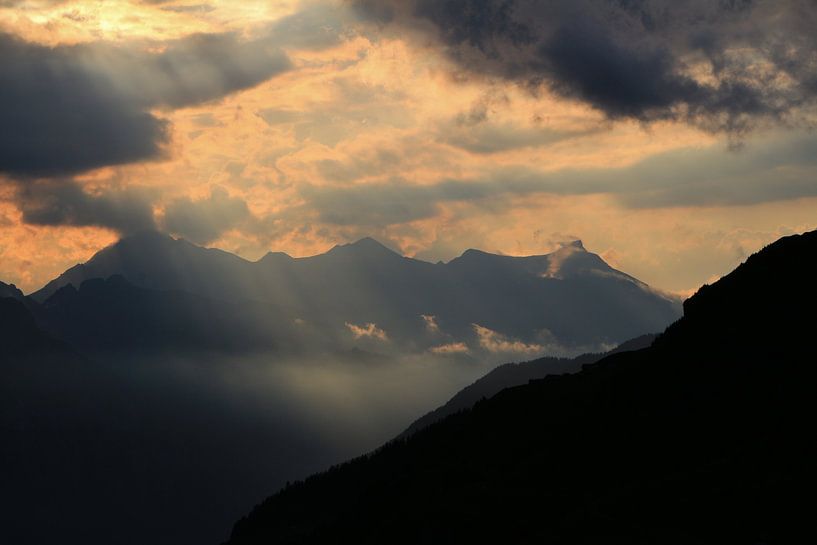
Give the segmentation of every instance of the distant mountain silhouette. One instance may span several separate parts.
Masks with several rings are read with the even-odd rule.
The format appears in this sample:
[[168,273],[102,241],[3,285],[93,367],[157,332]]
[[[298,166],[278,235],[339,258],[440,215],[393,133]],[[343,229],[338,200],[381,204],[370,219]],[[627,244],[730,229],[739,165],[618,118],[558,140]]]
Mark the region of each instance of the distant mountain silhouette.
[[507,390],[373,453],[281,490],[236,524],[229,545],[282,544],[558,543],[563,544],[804,544],[817,542],[812,496],[817,484],[815,426],[817,370],[812,339],[817,326],[817,232],[784,238],[751,257],[728,276],[702,289],[685,303],[685,315],[645,349],[608,356],[575,374],[552,376]]
[[497,367],[456,394],[444,405],[428,413],[411,424],[407,430],[401,434],[399,438],[405,438],[453,414],[471,408],[478,402],[492,397],[504,389],[525,384],[548,376],[575,373],[580,371],[584,365],[595,363],[604,357],[613,354],[638,350],[648,347],[655,339],[657,335],[644,335],[621,344],[609,352],[583,354],[574,358],[558,358],[546,357],[519,363],[507,363]]
[[37,325],[35,320],[22,300],[22,293],[20,297],[0,296],[0,341],[0,354],[10,355],[25,350],[49,350],[54,347],[54,342]]
[[11,298],[22,299],[24,296],[23,292],[18,289],[14,284],[6,284],[0,281],[0,298],[6,297]]
[[[157,233],[149,232],[127,237],[98,253],[86,263],[71,268],[31,297],[43,304],[68,284],[78,288],[88,280],[119,275],[138,288],[167,292],[174,291],[230,303],[263,302],[278,322],[298,321],[323,339],[352,339],[352,327],[376,326],[391,349],[424,350],[458,342],[468,346],[472,353],[493,353],[494,360],[506,361],[516,353],[557,352],[571,353],[601,349],[645,333],[661,330],[680,315],[680,302],[659,294],[639,281],[608,266],[600,257],[585,250],[579,240],[548,255],[525,257],[499,256],[471,249],[447,264],[433,264],[401,256],[370,238],[335,247],[323,255],[296,259],[282,253],[270,253],[253,263],[219,250],[207,249]],[[495,335],[508,342],[488,344],[484,335]],[[272,329],[272,337],[285,337],[285,333]],[[422,316],[434,321],[432,326]]]

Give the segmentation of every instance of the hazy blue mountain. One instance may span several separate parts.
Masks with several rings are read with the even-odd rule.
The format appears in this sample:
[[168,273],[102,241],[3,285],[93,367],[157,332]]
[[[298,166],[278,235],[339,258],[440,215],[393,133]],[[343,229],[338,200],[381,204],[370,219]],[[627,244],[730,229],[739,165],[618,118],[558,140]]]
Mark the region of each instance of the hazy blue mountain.
[[669,327],[646,349],[610,355],[576,373],[552,376],[509,389],[381,449],[281,490],[236,524],[229,545],[280,544],[393,544],[554,543],[578,545],[626,544],[683,545],[814,543],[817,539],[811,498],[817,484],[815,423],[817,370],[812,339],[817,323],[817,231],[781,239],[756,254],[730,274],[686,300],[684,317]]
[[[639,335],[660,330],[680,315],[680,302],[660,294],[639,281],[608,266],[598,255],[586,251],[578,240],[547,256],[511,257],[470,250],[448,263],[433,264],[402,256],[369,238],[334,248],[324,254],[298,259],[282,253],[270,253],[254,263],[219,250],[207,249],[157,233],[144,233],[124,239],[98,253],[86,263],[73,267],[32,296],[43,303],[67,284],[78,288],[87,280],[119,275],[138,288],[184,292],[218,301],[267,303],[279,322],[295,322],[324,338],[353,341],[352,327],[373,324],[382,336],[362,339],[385,350],[422,350],[463,342],[472,353],[491,353],[500,360],[514,356],[513,349],[529,353],[574,353],[612,346]],[[477,330],[475,324],[488,329]]]
[[500,365],[453,396],[448,402],[413,422],[399,437],[405,438],[453,414],[471,408],[478,402],[492,397],[504,389],[522,385],[548,376],[566,374],[579,372],[586,365],[594,363],[607,356],[613,354],[638,350],[648,347],[655,339],[657,335],[644,335],[621,344],[609,352],[583,354],[573,358],[562,358],[546,357],[519,363],[514,362]]

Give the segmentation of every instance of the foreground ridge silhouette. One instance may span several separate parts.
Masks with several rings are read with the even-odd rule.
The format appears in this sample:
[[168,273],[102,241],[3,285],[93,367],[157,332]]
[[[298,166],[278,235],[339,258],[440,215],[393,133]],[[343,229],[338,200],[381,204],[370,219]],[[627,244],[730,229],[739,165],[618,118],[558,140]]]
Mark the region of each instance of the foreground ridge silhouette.
[[552,376],[504,391],[486,401],[362,457],[287,487],[262,503],[235,525],[229,545],[274,544],[566,543],[571,544],[793,544],[817,542],[813,513],[817,443],[813,430],[816,405],[813,336],[817,326],[817,232],[784,238],[760,251],[713,286],[705,286],[684,304],[685,315],[645,350],[612,355],[574,375]]
[[587,353],[571,358],[544,357],[530,361],[502,364],[457,393],[445,404],[431,411],[414,421],[398,438],[407,438],[418,431],[462,410],[471,408],[478,402],[492,397],[504,389],[526,384],[532,380],[545,378],[550,375],[558,375],[579,372],[585,365],[595,363],[610,354],[637,350],[650,346],[656,337],[654,334],[646,334],[630,340],[605,353]]

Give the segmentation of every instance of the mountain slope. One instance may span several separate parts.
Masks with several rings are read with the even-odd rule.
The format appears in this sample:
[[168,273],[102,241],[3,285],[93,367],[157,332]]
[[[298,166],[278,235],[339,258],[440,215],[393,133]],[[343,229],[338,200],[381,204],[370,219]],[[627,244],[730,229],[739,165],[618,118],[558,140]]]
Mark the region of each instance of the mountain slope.
[[[662,296],[637,280],[608,266],[599,256],[586,251],[579,241],[548,255],[525,257],[498,256],[470,249],[447,264],[433,264],[401,256],[370,238],[334,248],[325,254],[297,259],[281,253],[271,253],[254,263],[219,250],[206,249],[156,233],[145,233],[129,237],[100,252],[86,263],[72,268],[31,296],[42,303],[69,283],[77,288],[86,280],[120,275],[135,286],[152,290],[185,292],[213,300],[240,303],[252,301],[269,303],[271,312],[285,321],[304,323],[324,337],[353,340],[355,328],[374,324],[382,333],[380,347],[414,352],[462,342],[472,353],[503,362],[521,353],[575,353],[598,350],[665,327],[681,314],[678,301]],[[490,342],[495,337],[509,342]]]
[[702,544],[813,543],[817,538],[810,499],[817,481],[813,462],[817,449],[813,428],[817,405],[813,390],[817,376],[810,339],[816,327],[817,232],[784,238],[753,256],[731,274],[702,290],[685,303],[685,315],[646,349],[610,356],[576,374],[550,377],[501,392],[489,400],[366,456],[287,488],[265,501],[235,526],[230,544],[373,543],[435,543]]
[[557,358],[547,357],[525,362],[504,364],[497,367],[470,385],[461,390],[442,406],[430,412],[413,422],[399,438],[405,438],[453,414],[471,408],[479,401],[490,398],[506,388],[523,385],[533,380],[541,379],[551,375],[559,375],[579,372],[584,365],[592,364],[611,354],[633,351],[648,347],[655,339],[657,335],[645,335],[621,344],[610,352],[598,354],[594,353],[580,355],[574,358]]
[[29,302],[38,322],[53,335],[88,353],[160,354],[164,353],[195,354],[244,354],[282,352],[289,349],[298,335],[291,322],[279,317],[269,304],[251,301],[235,302],[215,300],[179,291],[160,291],[136,287],[118,274],[104,280],[100,278],[83,281],[77,290],[70,284],[61,288],[40,305]]

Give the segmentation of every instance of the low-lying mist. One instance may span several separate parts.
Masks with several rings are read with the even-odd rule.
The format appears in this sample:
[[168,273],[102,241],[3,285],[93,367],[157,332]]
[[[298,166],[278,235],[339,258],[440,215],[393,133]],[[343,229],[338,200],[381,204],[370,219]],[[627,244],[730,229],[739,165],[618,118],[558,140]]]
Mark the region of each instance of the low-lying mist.
[[312,258],[296,259],[274,254],[254,263],[155,234],[126,238],[70,271],[30,298],[14,293],[32,323],[34,347],[51,346],[41,336],[64,342],[68,353],[34,353],[2,366],[14,380],[0,384],[0,414],[4,443],[0,461],[8,469],[2,513],[13,513],[0,541],[22,545],[49,543],[145,545],[214,544],[226,538],[234,521],[282,485],[378,447],[495,366],[505,362],[600,351],[641,332],[658,330],[677,314],[676,303],[647,292],[637,282],[576,245],[555,256],[511,258],[472,251],[446,265],[407,259],[368,239]]
[[227,537],[232,523],[255,504],[286,483],[378,447],[404,430],[411,422],[487,371],[488,365],[463,355],[380,355],[353,349],[346,352],[283,358],[280,354],[172,356],[95,356],[92,361],[17,361],[15,384],[2,386],[3,464],[9,476],[4,485],[4,513],[21,513],[5,524],[6,542],[24,545],[51,542],[94,544],[153,545],[215,544]]
[[288,425],[302,435],[321,438],[331,443],[332,448],[353,455],[375,448],[394,437],[415,419],[431,409],[443,403],[461,388],[477,379],[491,369],[492,364],[460,355],[412,354],[377,354],[354,349],[344,353],[283,356],[276,354],[242,356],[214,355],[198,358],[168,356],[146,363],[128,362],[123,366],[130,382],[142,385],[146,391],[161,392],[165,395],[185,395],[208,400],[225,411],[245,414],[254,418]]

